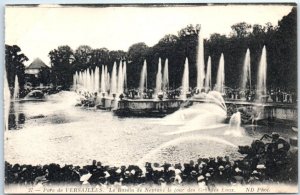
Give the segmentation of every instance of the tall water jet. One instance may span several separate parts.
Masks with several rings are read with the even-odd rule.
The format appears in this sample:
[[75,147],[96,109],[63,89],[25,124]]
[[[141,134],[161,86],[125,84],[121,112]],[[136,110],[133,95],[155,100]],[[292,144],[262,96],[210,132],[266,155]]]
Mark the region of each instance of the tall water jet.
[[205,88],[206,92],[210,90],[208,89],[211,89],[212,86],[211,81],[211,58],[209,55],[207,63],[207,67],[205,79]]
[[168,63],[168,59],[166,58],[164,67],[163,76],[163,91],[165,91],[169,89],[169,78]]
[[123,92],[123,82],[124,84],[123,79],[123,73],[122,64],[122,60],[121,60],[119,65],[117,79],[117,92],[118,94],[122,94]]
[[106,64],[104,67],[104,76],[105,88],[106,92],[108,92],[110,88],[110,79],[108,77],[108,72]]
[[80,72],[78,73],[79,77],[79,81],[78,88],[81,88],[83,84],[83,79],[82,72]]
[[19,98],[19,89],[20,91],[19,86],[19,82],[18,77],[19,76],[15,75],[14,88],[13,100],[15,100]]
[[127,65],[125,60],[123,63],[123,88],[125,92],[127,88]]
[[77,87],[75,86],[77,85],[76,82],[77,84],[76,77],[76,73],[74,73],[73,76],[73,82],[72,89],[75,91]]
[[141,73],[140,82],[139,88],[141,92],[142,94],[146,88],[147,90],[147,63],[145,59],[144,61]]
[[91,70],[90,85],[90,92],[94,92],[95,82],[95,72],[92,68]]
[[204,69],[205,64],[204,63],[204,43],[203,39],[202,30],[200,29],[198,36],[198,44],[197,61],[197,87],[200,91],[203,88],[204,84],[204,80],[205,76]]
[[101,76],[101,93],[106,93],[106,87],[105,74],[106,76],[104,65],[102,65]]
[[224,93],[225,79],[224,61],[224,56],[222,52],[219,62],[218,72],[217,75],[216,90],[220,92],[220,93]]
[[95,92],[99,92],[100,82],[100,75],[99,68],[98,65],[95,69],[95,73],[94,86],[95,84],[94,90]]
[[155,93],[157,94],[161,92],[162,90],[162,77],[161,62],[161,58],[159,58],[158,69],[156,76],[156,88]]
[[241,84],[240,88],[243,92],[244,91],[247,89],[247,84],[249,85],[249,89],[251,89],[251,75],[250,58],[250,51],[251,50],[247,49],[245,56],[243,67],[243,70]]
[[76,71],[76,80],[77,78],[76,83],[76,89],[78,89],[80,84],[80,76],[78,71]]
[[91,71],[88,67],[87,71],[86,78],[87,81],[86,88],[88,92],[91,92]]
[[184,70],[182,80],[182,95],[185,100],[187,94],[189,91],[189,69],[188,58],[185,59]]
[[262,50],[262,52],[259,65],[258,71],[257,82],[257,86],[256,99],[260,99],[262,96],[267,95],[266,91],[267,89],[266,85],[267,69],[267,64],[266,51],[266,47],[264,46]]
[[10,106],[10,102],[11,94],[10,92],[7,78],[6,69],[4,71],[4,112],[5,126],[5,130],[8,130],[9,112]]
[[107,78],[106,85],[107,93],[112,94],[110,90],[111,86],[111,82],[110,84],[111,81],[110,74],[111,73],[107,72]]
[[112,94],[116,94],[117,92],[117,69],[116,71],[117,67],[116,67],[117,65],[115,61],[114,63],[111,75],[110,93]]
[[83,86],[82,86],[84,90],[86,89],[87,81],[87,69],[83,71]]

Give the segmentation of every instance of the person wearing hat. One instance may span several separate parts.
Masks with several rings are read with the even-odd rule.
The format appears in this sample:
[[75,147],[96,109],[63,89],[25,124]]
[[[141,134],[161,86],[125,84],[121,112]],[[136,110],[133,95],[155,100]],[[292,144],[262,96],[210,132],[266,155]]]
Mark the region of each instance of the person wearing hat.
[[182,173],[180,169],[176,168],[175,170],[175,174],[174,183],[178,183],[178,184],[182,183],[182,179],[181,175]]
[[237,166],[234,170],[234,175],[232,179],[232,182],[236,184],[244,184],[245,182],[242,172],[242,170]]
[[123,182],[124,185],[131,184],[132,183],[132,179],[130,173],[129,169],[128,171],[127,169],[124,173],[124,177],[122,182]]
[[248,183],[252,184],[256,184],[260,183],[260,173],[256,170],[254,170],[251,174],[250,178],[248,179]]
[[205,181],[205,177],[202,175],[200,175],[197,179],[198,186],[201,187],[205,187],[206,185]]
[[225,167],[222,165],[218,167],[218,171],[216,171],[214,178],[215,176],[215,182],[220,184],[224,184],[227,183],[228,180],[227,179],[226,175],[224,171],[225,171]]
[[166,186],[166,180],[165,182],[164,178],[161,177],[160,179],[159,177],[158,184],[159,185],[163,188],[167,187]]
[[211,177],[211,175],[209,172],[205,174],[205,182],[206,186],[210,189],[214,187],[215,187],[215,185]]
[[198,177],[198,173],[194,170],[192,170],[189,174],[186,179],[187,183],[195,183],[196,182]]

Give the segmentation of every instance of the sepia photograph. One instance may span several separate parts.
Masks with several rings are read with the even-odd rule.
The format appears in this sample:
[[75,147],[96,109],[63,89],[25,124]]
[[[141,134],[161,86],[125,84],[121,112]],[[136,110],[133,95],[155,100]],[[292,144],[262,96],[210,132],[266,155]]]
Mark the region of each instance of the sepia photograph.
[[162,4],[9,4],[5,6],[5,67],[3,72],[4,118],[3,130],[4,158],[4,192],[10,194],[116,194],[135,193],[139,194],[222,193],[298,193],[298,139],[297,74],[297,5],[293,3],[211,4]]

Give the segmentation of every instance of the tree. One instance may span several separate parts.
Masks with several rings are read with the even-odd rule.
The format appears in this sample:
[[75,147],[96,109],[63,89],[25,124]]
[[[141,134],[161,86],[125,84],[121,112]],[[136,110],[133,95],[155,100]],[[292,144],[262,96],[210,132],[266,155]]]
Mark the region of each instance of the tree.
[[51,51],[49,53],[52,69],[52,75],[51,73],[52,83],[55,85],[59,85],[63,86],[64,89],[68,89],[72,84],[73,78],[73,70],[72,66],[75,60],[74,55],[72,49],[68,46],[59,46],[58,48]]
[[25,54],[21,53],[21,50],[19,46],[15,45],[11,46],[9,45],[5,45],[5,59],[7,76],[9,87],[14,87],[15,75],[17,75],[19,80],[20,89],[22,90],[25,83],[25,69],[24,62],[29,60]]
[[44,85],[48,85],[51,81],[51,72],[50,68],[42,67],[40,71],[38,77],[39,79],[39,83],[42,83]]
[[74,64],[74,70],[84,70],[90,66],[90,62],[92,55],[92,49],[91,47],[86,45],[81,45],[83,46],[79,46],[75,51],[74,56],[75,59]]
[[248,35],[249,35],[251,29],[251,25],[244,22],[242,22],[231,26],[232,32],[232,36],[235,36],[239,38],[246,37]]
[[140,73],[142,68],[143,62],[146,59],[149,48],[145,43],[141,42],[139,43],[133,44],[133,45],[129,47],[127,54],[128,54],[128,59],[130,62],[127,67],[127,72],[129,76],[128,77],[127,84],[130,86],[134,87],[138,87],[138,82],[135,81],[137,80],[135,79],[140,78]]

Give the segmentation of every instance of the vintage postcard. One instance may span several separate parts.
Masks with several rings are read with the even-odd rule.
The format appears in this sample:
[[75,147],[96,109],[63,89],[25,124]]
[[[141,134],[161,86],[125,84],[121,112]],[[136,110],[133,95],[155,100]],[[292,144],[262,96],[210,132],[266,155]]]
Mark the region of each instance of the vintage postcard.
[[297,5],[289,3],[274,4],[135,4],[29,5],[6,5],[5,14],[4,121],[5,192],[13,194],[21,193],[36,194],[90,193],[96,194],[144,193],[294,193],[298,192],[298,146],[297,67]]

